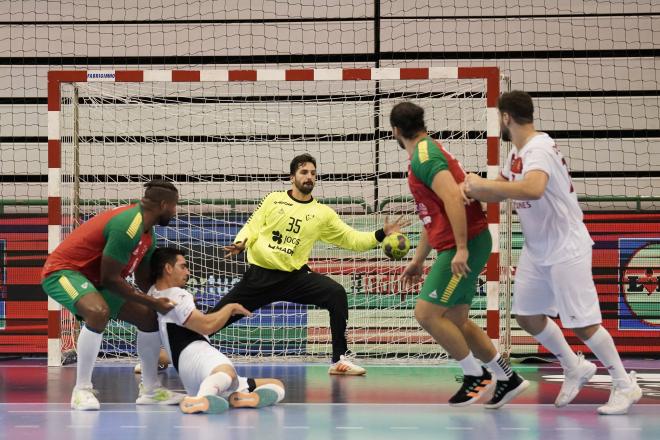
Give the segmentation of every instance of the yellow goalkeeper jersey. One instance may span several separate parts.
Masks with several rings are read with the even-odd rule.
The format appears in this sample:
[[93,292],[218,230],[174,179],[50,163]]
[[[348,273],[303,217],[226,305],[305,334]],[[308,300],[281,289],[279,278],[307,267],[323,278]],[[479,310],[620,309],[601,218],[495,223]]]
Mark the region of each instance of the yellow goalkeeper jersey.
[[235,238],[234,242],[247,240],[248,263],[265,268],[286,271],[297,270],[307,263],[314,244],[318,240],[335,245],[341,248],[358,251],[364,251],[374,248],[378,243],[375,232],[362,232],[352,228],[342,221],[334,210],[320,203],[315,199],[305,202],[294,200],[287,191],[271,192],[264,198]]

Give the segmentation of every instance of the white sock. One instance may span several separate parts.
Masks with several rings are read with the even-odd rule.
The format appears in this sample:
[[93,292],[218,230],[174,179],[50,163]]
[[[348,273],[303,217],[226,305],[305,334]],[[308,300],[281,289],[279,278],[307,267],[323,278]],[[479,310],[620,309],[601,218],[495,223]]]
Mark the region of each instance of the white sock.
[[137,335],[137,351],[141,364],[141,379],[144,390],[149,392],[161,386],[158,377],[158,363],[161,344],[161,340],[159,332],[145,332],[138,330]]
[[480,376],[484,373],[480,364],[473,355],[470,351],[467,356],[463,359],[458,361],[465,375],[474,376]]
[[512,377],[513,372],[509,364],[501,357],[499,353],[496,353],[495,357],[485,365],[493,372],[495,376],[498,381],[505,381]]
[[565,371],[574,368],[578,365],[578,357],[572,350],[566,340],[560,328],[553,320],[546,318],[546,326],[540,333],[534,336],[535,339],[552,353],[559,361]]
[[269,389],[275,391],[278,397],[275,403],[275,404],[280,402],[284,399],[285,395],[285,391],[284,388],[280,387],[281,386],[274,384],[270,383],[268,384],[262,385],[256,388],[255,387],[255,392],[260,389]]
[[92,388],[92,374],[95,362],[99,352],[102,339],[102,333],[98,333],[87,328],[87,326],[82,326],[77,342],[77,369],[76,388]]
[[628,375],[624,368],[611,335],[601,326],[585,343],[602,363],[607,369],[612,378],[613,384],[620,388],[629,388],[632,384]]
[[211,395],[219,395],[228,389],[229,389],[233,382],[232,378],[228,374],[224,372],[217,372],[207,377],[200,385],[197,395],[199,397]]

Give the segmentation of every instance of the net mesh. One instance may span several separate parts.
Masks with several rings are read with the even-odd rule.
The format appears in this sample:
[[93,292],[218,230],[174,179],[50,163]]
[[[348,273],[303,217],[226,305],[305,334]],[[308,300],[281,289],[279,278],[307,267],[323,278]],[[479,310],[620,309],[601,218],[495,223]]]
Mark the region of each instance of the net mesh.
[[[388,114],[395,103],[410,99],[425,108],[428,130],[471,171],[486,171],[486,119],[485,80],[470,80],[261,82],[141,83],[88,82],[62,85],[63,210],[67,219],[61,231],[64,239],[74,225],[107,208],[136,200],[143,192],[142,184],[153,177],[163,177],[176,183],[181,195],[179,214],[171,226],[155,228],[159,245],[174,245],[187,250],[192,275],[188,286],[202,311],[212,306],[239,281],[247,266],[243,255],[237,260],[225,260],[222,247],[228,245],[260,201],[268,192],[289,189],[288,164],[295,155],[308,152],[317,159],[319,178],[313,196],[334,208],[346,223],[359,230],[377,230],[388,216],[408,215],[414,222],[406,231],[414,248],[419,238],[420,222],[416,219],[406,180],[407,157],[391,137]],[[436,359],[444,356],[442,349],[414,321],[414,292],[403,292],[397,280],[406,263],[389,261],[379,248],[359,254],[318,242],[312,254],[309,267],[338,281],[349,292],[348,346],[357,356],[372,359]],[[261,308],[251,319],[243,319],[216,334],[211,341],[230,356],[324,359],[331,355],[328,311],[309,306],[280,302]],[[102,351],[106,355],[135,355],[135,328],[127,323],[112,321],[105,334]],[[473,319],[485,327],[486,291],[482,276],[473,308]],[[64,312],[63,335],[65,349],[72,348],[76,328],[70,315]]]

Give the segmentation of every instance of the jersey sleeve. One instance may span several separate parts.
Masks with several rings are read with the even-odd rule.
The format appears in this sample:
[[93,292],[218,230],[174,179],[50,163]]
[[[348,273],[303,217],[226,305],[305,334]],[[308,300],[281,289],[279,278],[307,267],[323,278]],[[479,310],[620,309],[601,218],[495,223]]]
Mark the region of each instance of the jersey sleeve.
[[449,169],[448,161],[441,151],[435,144],[431,144],[426,139],[419,142],[411,160],[411,168],[414,175],[428,187],[431,188],[434,177],[438,172]]
[[553,159],[553,154],[541,148],[537,148],[528,152],[525,156],[524,160],[523,177],[527,172],[538,170],[545,172],[550,178],[554,157]]
[[169,299],[176,303],[175,307],[169,312],[169,316],[174,320],[177,325],[183,326],[190,315],[196,308],[193,297],[190,293],[182,289],[176,289],[173,294],[169,295]]
[[[132,252],[137,244],[135,238],[131,238],[126,231],[118,228],[111,228],[107,231],[106,242],[103,252],[103,255],[108,256],[117,261],[125,265],[129,262]],[[139,237],[140,233],[135,235]]]
[[327,218],[319,239],[325,242],[332,244],[341,248],[357,251],[365,251],[374,248],[378,243],[374,232],[366,232],[355,230],[340,219],[339,215],[332,209],[325,207],[327,210]]
[[260,203],[255,211],[251,215],[247,221],[239,231],[234,239],[234,243],[248,239],[250,243],[246,243],[247,246],[256,239],[259,233],[260,226],[263,225],[265,218],[265,214],[267,211],[269,206],[272,202],[273,196],[274,193],[269,193]]

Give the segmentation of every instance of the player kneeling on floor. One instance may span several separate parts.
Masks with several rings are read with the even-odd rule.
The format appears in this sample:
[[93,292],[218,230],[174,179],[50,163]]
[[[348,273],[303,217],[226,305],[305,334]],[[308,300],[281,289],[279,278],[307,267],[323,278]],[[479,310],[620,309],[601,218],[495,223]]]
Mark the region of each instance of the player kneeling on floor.
[[222,328],[230,317],[237,315],[252,316],[241,304],[229,303],[217,311],[206,315],[196,308],[192,294],[183,289],[189,276],[189,271],[183,251],[173,248],[159,248],[154,253],[151,262],[153,285],[148,293],[157,298],[167,298],[177,305],[166,314],[159,314],[158,319],[162,342],[185,388],[188,395],[179,406],[184,413],[220,413],[231,407],[262,407],[272,405],[282,400],[285,394],[282,382],[276,379],[253,379],[238,376],[230,360],[211,345],[208,336]]

